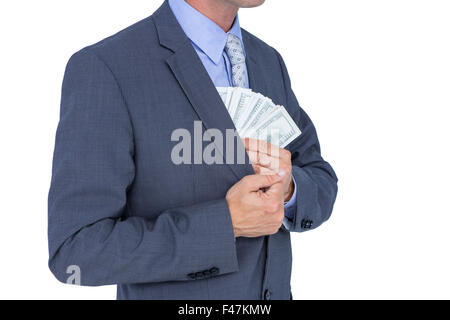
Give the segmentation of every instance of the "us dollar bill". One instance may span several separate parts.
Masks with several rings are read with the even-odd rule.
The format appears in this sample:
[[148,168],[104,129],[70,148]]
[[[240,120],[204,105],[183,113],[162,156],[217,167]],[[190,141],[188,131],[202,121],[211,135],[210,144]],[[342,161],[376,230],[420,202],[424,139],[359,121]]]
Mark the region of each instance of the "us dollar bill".
[[262,103],[260,107],[255,110],[251,115],[250,113],[248,120],[243,128],[241,128],[241,132],[238,132],[241,134],[245,136],[248,132],[254,129],[257,125],[260,122],[269,114],[277,108],[277,106],[269,99],[265,99]]
[[269,98],[245,88],[231,87],[217,87],[218,92],[238,132],[241,137],[248,137],[267,141],[280,147],[284,147],[301,135],[301,131],[283,106],[278,106]]
[[[273,112],[250,131],[246,134],[251,138],[254,138],[260,140],[264,140],[270,143],[275,144],[283,148],[287,146],[291,142],[301,135],[301,131],[292,119],[284,107],[280,106],[277,110]],[[272,139],[275,135],[277,139]]]
[[242,117],[245,113],[245,109],[249,109],[248,107],[250,102],[254,96],[254,94],[251,90],[238,88],[240,89],[236,90],[232,97],[232,101],[230,102],[232,106],[229,110],[232,120],[236,127],[238,123],[239,123]]

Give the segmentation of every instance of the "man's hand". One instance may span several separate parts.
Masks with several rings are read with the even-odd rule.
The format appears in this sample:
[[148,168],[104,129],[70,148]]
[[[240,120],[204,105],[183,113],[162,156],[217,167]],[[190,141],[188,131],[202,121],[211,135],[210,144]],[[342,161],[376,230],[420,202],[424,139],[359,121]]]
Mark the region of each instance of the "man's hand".
[[294,190],[294,185],[292,177],[292,170],[291,153],[287,150],[271,144],[265,141],[248,138],[244,138],[243,141],[247,152],[255,173],[263,175],[272,175],[277,174],[282,176],[283,192],[284,196],[283,198],[285,203],[292,197]]
[[273,234],[277,233],[282,224],[284,213],[282,179],[279,175],[249,175],[242,179],[229,189],[226,196],[231,216],[235,237],[256,237]]

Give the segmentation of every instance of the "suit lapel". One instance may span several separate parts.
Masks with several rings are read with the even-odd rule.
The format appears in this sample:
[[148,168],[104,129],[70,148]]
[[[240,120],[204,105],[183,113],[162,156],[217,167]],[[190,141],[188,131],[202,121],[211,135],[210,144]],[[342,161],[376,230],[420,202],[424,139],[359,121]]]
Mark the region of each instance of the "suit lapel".
[[260,93],[267,96],[267,82],[263,80],[266,78],[261,74],[260,70],[264,67],[263,63],[258,63],[257,59],[258,55],[257,49],[253,45],[250,36],[246,30],[242,30],[242,35],[245,49],[246,53],[246,63],[249,80],[249,87],[255,92]]
[[[155,23],[159,36],[161,45],[173,51],[173,53],[166,61],[193,108],[206,129],[216,129],[220,130],[225,140],[227,128],[235,130],[233,122],[204,66],[187,37],[182,30],[170,9],[166,1],[154,16]],[[238,179],[246,175],[253,174],[253,170],[246,155],[246,165],[228,164]],[[243,147],[242,142],[238,139],[239,147]],[[222,155],[225,163],[225,154]]]
[[262,79],[261,75],[258,75],[258,68],[259,68],[256,61],[254,60],[250,54],[252,50],[247,50],[247,45],[246,47],[247,57],[246,61],[247,69],[249,80],[249,87],[255,92],[260,93],[264,95],[266,95],[265,91],[266,92],[264,83]]

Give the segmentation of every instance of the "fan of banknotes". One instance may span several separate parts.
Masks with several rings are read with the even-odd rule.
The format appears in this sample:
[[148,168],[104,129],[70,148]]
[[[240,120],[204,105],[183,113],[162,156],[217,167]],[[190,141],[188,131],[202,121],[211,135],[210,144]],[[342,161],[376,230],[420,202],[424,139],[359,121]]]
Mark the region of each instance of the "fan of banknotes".
[[231,117],[240,137],[245,138],[253,138],[266,141],[284,148],[301,134],[300,130],[284,107],[274,104],[271,99],[266,97],[261,94],[253,92],[252,90],[238,87],[216,87]]

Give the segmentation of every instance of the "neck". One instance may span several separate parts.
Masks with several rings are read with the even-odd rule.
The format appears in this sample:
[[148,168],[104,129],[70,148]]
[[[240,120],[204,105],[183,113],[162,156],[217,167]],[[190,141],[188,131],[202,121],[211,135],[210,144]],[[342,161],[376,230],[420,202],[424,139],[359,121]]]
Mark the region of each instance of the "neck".
[[231,28],[233,24],[239,8],[233,5],[226,1],[222,0],[185,0],[187,3],[207,17],[215,23],[225,31],[223,32],[228,32]]

